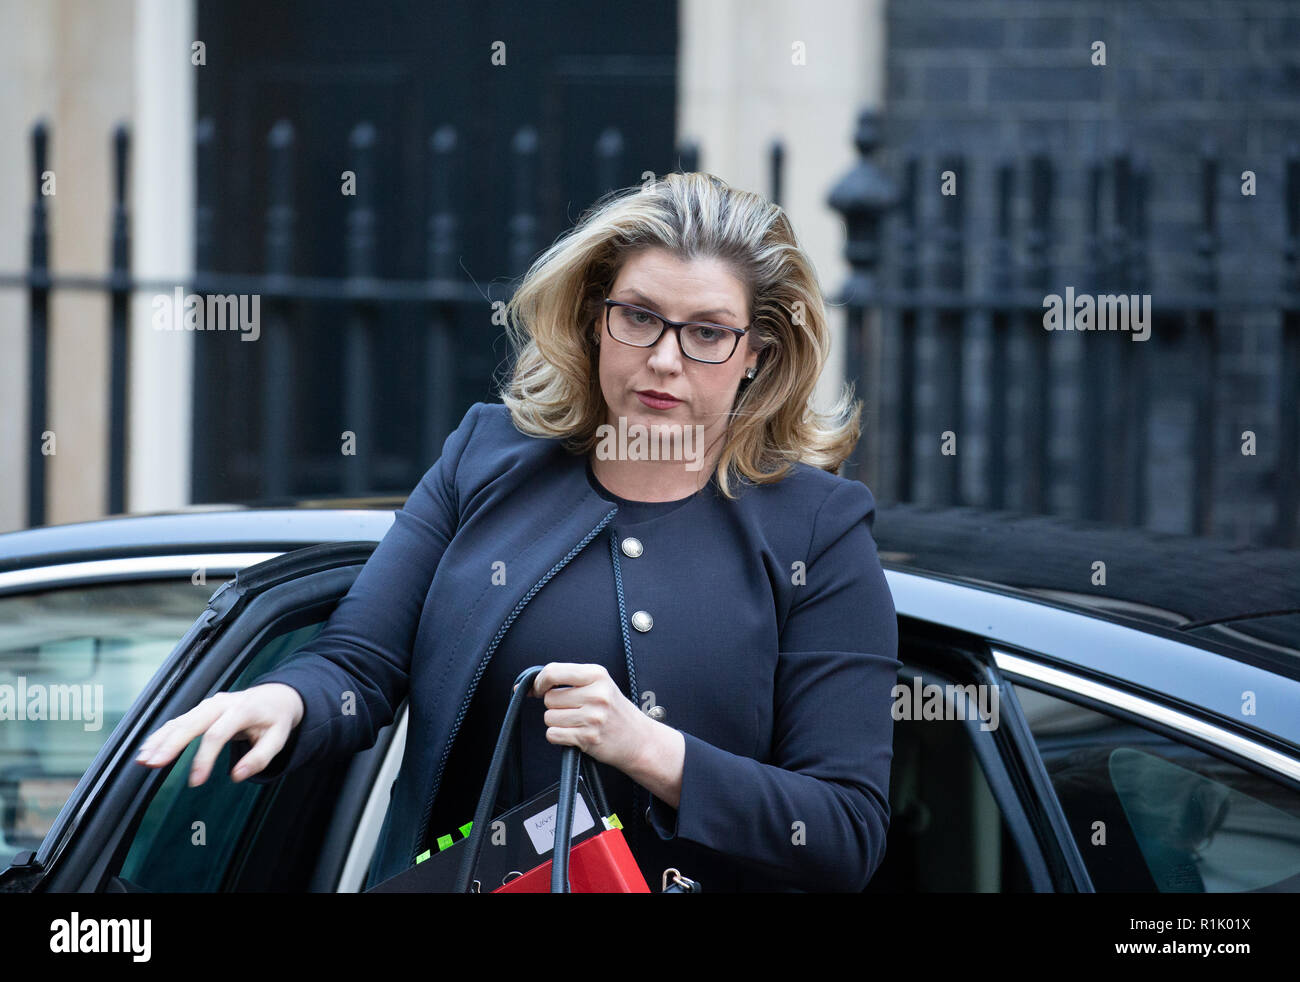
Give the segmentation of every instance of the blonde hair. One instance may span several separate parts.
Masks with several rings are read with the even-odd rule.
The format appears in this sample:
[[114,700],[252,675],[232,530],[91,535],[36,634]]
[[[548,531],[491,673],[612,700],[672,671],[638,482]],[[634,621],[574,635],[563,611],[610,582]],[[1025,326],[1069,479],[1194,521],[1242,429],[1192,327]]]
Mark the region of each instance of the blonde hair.
[[823,294],[815,270],[784,211],[761,195],[733,188],[711,173],[670,173],[654,182],[609,192],[584,212],[577,223],[533,262],[506,308],[506,328],[516,355],[499,393],[519,431],[538,437],[560,438],[571,452],[586,454],[598,443],[597,427],[606,422],[607,407],[598,382],[598,346],[589,328],[603,322],[603,301],[628,257],[648,247],[662,247],[683,261],[712,257],[727,262],[746,290],[753,323],[745,341],[760,352],[755,380],[741,380],[713,475],[724,495],[732,499],[731,482],[771,483],[783,479],[798,460],[835,473],[859,438],[861,407],[847,382],[831,412],[817,413],[812,404],[813,391],[829,353],[830,339]]

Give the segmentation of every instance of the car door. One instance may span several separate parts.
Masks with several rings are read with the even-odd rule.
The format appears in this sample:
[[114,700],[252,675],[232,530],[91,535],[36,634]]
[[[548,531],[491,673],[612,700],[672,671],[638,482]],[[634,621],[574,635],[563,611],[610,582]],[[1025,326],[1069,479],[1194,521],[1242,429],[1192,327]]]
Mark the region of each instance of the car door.
[[894,695],[894,752],[890,784],[891,816],[885,857],[867,890],[874,893],[919,892],[1035,892],[1072,891],[1080,888],[1073,871],[1083,865],[1067,856],[1041,797],[1029,791],[1022,758],[995,714],[991,720],[980,716],[988,695],[999,683],[984,639],[906,615],[899,619],[899,670]]
[[[1002,695],[996,746],[1028,816],[1039,816],[1034,828],[1056,889],[1147,891],[1296,890],[1296,818],[1300,816],[1300,683],[1296,674],[1221,653],[1168,631],[1133,626],[987,584],[887,569],[901,624],[914,619],[940,640],[951,637],[956,652],[964,645]],[[1147,786],[1165,789],[1153,802],[1142,796]]]
[[[1030,735],[1029,760],[1043,794],[1054,800],[1066,818],[1064,836],[1085,860],[1091,883],[1098,892],[1295,892],[1300,890],[1300,761],[1293,747],[1176,704],[1154,692],[1140,693],[1031,653],[995,646],[993,652],[1004,687],[1006,710],[1021,733]],[[1261,697],[1294,702],[1294,681],[1278,678],[1276,690]]]
[[0,656],[0,869],[19,853],[37,848],[88,766],[146,684],[206,604],[215,584],[238,570],[277,555],[225,549],[215,546],[205,550],[157,554],[53,551],[0,560]]
[[395,728],[386,726],[374,747],[347,760],[304,768],[270,784],[230,781],[230,745],[222,749],[209,780],[194,789],[186,784],[190,765],[200,741],[195,739],[170,767],[150,770],[133,762],[134,753],[149,732],[218,691],[237,690],[291,657],[318,634],[376,546],[373,541],[322,544],[289,552],[245,569],[214,592],[207,605],[98,752],[36,852],[22,855],[0,877],[0,890],[83,891],[329,891],[335,889],[351,852],[362,813],[375,810],[372,794]]

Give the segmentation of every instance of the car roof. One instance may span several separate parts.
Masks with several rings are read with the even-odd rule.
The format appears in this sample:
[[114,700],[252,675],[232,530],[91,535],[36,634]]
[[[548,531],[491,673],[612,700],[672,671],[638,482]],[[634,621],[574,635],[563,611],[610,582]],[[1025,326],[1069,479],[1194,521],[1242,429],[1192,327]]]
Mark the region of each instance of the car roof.
[[[90,521],[47,526],[0,534],[0,571],[110,556],[143,556],[197,551],[242,552],[286,551],[326,541],[379,541],[386,532],[403,500],[388,497],[371,499],[339,499],[322,508],[319,502],[304,502],[294,507],[195,506],[168,512],[116,516]],[[373,508],[356,506],[373,502]]]
[[[1012,590],[1107,618],[1178,633],[1193,643],[1208,641],[1231,645],[1256,654],[1283,652],[1300,660],[1300,550],[1271,549],[1209,537],[1198,537],[1049,516],[1036,516],[974,508],[894,504],[879,505],[872,530],[882,562],[888,567]],[[1105,584],[1094,585],[1094,563],[1104,563]]]

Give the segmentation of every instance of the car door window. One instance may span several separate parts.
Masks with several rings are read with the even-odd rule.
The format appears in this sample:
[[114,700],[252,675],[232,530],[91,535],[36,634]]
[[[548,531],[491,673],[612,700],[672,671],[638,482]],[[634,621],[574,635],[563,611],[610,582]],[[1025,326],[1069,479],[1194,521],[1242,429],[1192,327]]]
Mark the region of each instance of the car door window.
[[141,690],[205,606],[216,585],[182,578],[77,585],[0,596],[0,868],[8,864],[18,851],[37,848],[82,775]]
[[[1019,892],[1031,890],[1029,873],[973,746],[970,725],[961,719],[895,719],[890,786],[890,821],[885,858],[868,887],[868,892]],[[897,682],[910,689],[918,676],[924,685],[948,685],[952,680],[904,661]]]
[[1189,892],[1295,891],[1300,888],[1300,794],[1286,785],[1152,730],[1018,683],[1013,687],[1096,890],[1102,891]]
[[[154,892],[214,892],[229,888],[252,835],[285,783],[261,784],[249,781],[235,782],[229,777],[232,767],[230,742],[219,751],[208,779],[196,788],[188,785],[188,775],[202,739],[196,737],[181,753],[150,803],[136,831],[118,875],[136,888]],[[277,635],[260,648],[229,690],[240,691],[253,680],[285,662],[324,628],[323,620]]]

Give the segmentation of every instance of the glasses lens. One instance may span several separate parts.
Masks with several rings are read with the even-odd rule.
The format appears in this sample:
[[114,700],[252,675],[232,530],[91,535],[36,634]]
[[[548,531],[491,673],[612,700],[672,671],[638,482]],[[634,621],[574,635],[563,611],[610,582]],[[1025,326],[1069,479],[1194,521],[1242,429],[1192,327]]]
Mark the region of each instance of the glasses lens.
[[722,328],[704,324],[689,324],[681,330],[681,337],[684,350],[690,357],[708,362],[721,362],[726,360],[734,349],[738,335]]
[[620,306],[611,306],[610,311],[609,329],[616,339],[632,345],[647,346],[654,343],[663,330],[663,323],[659,318],[636,309]]

